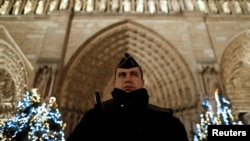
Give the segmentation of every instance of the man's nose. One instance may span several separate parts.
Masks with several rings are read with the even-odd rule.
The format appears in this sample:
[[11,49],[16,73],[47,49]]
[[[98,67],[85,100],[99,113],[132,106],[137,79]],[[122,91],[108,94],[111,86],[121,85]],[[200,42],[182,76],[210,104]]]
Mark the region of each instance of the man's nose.
[[130,76],[132,75],[126,75],[125,77],[125,81],[130,81],[132,77]]

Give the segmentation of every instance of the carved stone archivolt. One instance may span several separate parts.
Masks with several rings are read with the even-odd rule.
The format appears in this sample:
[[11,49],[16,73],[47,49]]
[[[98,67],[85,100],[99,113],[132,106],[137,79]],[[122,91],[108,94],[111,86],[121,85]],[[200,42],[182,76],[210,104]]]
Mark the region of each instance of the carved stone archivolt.
[[154,32],[139,24],[126,20],[115,24],[98,33],[97,35],[85,44],[82,45],[79,50],[69,62],[65,69],[63,80],[61,81],[60,88],[60,104],[64,112],[68,114],[67,117],[71,117],[76,114],[80,116],[74,116],[75,120],[69,119],[65,119],[69,125],[75,125],[80,119],[81,115],[85,113],[85,111],[94,106],[94,94],[97,90],[100,92],[102,101],[110,98],[110,93],[113,87],[114,69],[125,52],[130,53],[141,65],[144,72],[145,86],[148,90],[150,95],[150,102],[163,107],[170,107],[180,113],[186,110],[191,110],[196,107],[198,99],[195,82],[190,70],[181,56],[170,44]]
[[15,110],[14,107],[13,99],[14,99],[16,91],[15,90],[15,86],[14,82],[11,77],[9,73],[4,69],[0,69],[0,119],[6,119],[12,116],[13,111]]
[[233,40],[229,45],[225,51],[222,58],[221,67],[222,71],[221,73],[222,79],[226,93],[228,96],[232,101],[233,108],[234,108],[236,113],[245,112],[249,112],[250,106],[250,100],[249,102],[250,94],[249,95],[250,87],[250,51],[249,47],[250,45],[249,38],[250,40],[249,31],[246,31]]
[[0,26],[0,101],[0,119],[3,118],[3,119],[12,116],[13,112],[16,102],[17,101],[21,98],[25,91],[30,85],[31,81],[29,80],[33,78],[31,78],[26,77],[28,76],[32,77],[33,72],[32,68],[30,64],[26,59],[23,54],[17,46],[15,46],[16,44],[12,42],[6,42],[9,41],[13,41],[13,39],[9,39],[3,40],[1,37],[11,37],[5,29],[4,27]]
[[[4,63],[1,65],[3,69],[7,71],[11,77],[10,78],[14,81],[15,85],[14,88],[16,92],[15,95],[22,95],[22,94],[27,86],[26,74],[24,69],[24,65],[20,60],[20,58],[18,54],[6,44],[2,44],[1,44],[1,40],[0,43],[0,52],[3,56],[2,55],[1,59]],[[3,43],[3,40],[2,42]]]

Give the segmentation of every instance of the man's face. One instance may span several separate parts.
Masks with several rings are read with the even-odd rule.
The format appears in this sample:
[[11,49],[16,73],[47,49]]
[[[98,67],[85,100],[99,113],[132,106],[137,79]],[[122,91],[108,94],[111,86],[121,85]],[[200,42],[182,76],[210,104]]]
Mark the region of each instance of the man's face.
[[144,80],[142,79],[142,75],[140,71],[139,67],[135,67],[133,68],[125,69],[121,68],[117,68],[115,76],[114,85],[114,87],[122,90],[126,92],[130,92],[138,89],[143,87],[144,85]]

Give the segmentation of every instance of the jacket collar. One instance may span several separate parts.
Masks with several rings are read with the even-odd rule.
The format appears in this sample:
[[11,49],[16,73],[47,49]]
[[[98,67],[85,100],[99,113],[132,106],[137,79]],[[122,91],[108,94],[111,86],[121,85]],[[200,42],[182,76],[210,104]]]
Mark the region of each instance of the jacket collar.
[[124,91],[120,89],[116,88],[114,88],[111,94],[112,94],[113,99],[117,101],[120,105],[122,108],[130,110],[133,109],[135,110],[145,108],[147,107],[149,100],[149,98],[147,90],[144,88],[138,89],[134,91],[127,93]]

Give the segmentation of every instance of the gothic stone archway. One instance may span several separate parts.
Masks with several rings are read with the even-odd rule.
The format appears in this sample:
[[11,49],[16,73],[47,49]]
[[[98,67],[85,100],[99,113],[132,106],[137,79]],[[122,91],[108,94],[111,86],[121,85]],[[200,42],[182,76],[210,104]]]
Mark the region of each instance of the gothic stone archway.
[[65,112],[65,121],[68,121],[69,128],[73,128],[80,119],[86,110],[94,106],[94,92],[97,91],[101,92],[102,101],[109,98],[112,87],[112,82],[114,73],[114,69],[121,57],[122,57],[126,51],[136,58],[144,71],[145,81],[145,86],[148,90],[151,98],[150,102],[163,107],[170,107],[175,110],[179,110],[191,107],[197,104],[197,98],[196,94],[195,83],[190,71],[185,62],[180,55],[169,42],[164,39],[155,32],[136,23],[126,20],[107,27],[83,44],[71,59],[66,68],[64,80],[62,81],[60,105],[62,105]]
[[249,42],[250,36],[250,31],[248,30],[239,35],[231,41],[227,48],[226,49],[222,57],[221,66],[221,73],[222,79],[224,86],[225,91],[227,95],[230,99],[232,103],[232,107],[234,114],[250,112],[250,92],[249,94],[250,88],[250,40]]

